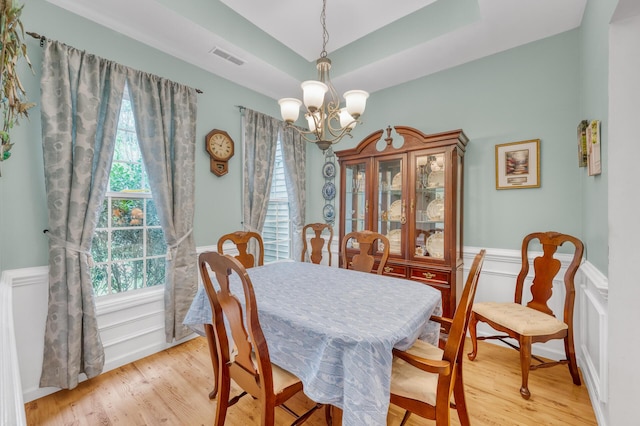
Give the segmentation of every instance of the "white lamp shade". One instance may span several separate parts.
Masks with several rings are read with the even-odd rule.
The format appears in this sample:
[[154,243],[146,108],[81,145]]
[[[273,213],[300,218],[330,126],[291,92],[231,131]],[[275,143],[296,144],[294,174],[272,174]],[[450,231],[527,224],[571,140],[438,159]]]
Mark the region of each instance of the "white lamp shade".
[[324,98],[325,94],[328,90],[328,86],[322,82],[313,80],[301,82],[301,87],[303,90],[303,100],[304,104],[308,110],[312,112],[318,109],[320,109],[324,102]]
[[[320,113],[317,111],[312,114],[308,112],[305,116],[307,120],[308,126],[310,131],[314,132],[317,130],[316,123],[317,121],[318,125],[318,128],[321,128],[322,126]],[[315,116],[315,121],[314,119]]]
[[342,108],[339,115],[340,121],[340,126],[344,128],[348,126],[350,128],[348,129],[352,129],[356,126],[356,122],[354,118],[349,113],[346,108]]
[[369,95],[366,91],[360,90],[352,90],[344,93],[344,97],[346,101],[346,108],[349,113],[350,114],[357,119],[364,111],[366,106],[366,101]]
[[293,123],[298,120],[299,115],[300,107],[303,103],[299,100],[294,98],[283,98],[278,101],[281,109],[281,115],[284,121],[288,123]]

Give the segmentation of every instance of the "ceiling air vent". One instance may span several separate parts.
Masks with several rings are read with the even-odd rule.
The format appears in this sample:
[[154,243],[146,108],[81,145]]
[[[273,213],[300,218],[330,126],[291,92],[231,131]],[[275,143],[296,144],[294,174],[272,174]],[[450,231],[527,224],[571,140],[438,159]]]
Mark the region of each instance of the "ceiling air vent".
[[224,59],[237,65],[242,65],[246,62],[245,61],[217,47],[214,47],[210,52]]

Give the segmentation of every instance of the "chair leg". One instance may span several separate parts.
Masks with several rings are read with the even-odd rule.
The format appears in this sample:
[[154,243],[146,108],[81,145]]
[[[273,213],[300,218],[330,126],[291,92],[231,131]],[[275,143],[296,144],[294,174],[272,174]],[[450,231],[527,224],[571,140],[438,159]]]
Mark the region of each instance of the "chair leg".
[[528,400],[531,394],[528,388],[528,378],[530,369],[531,361],[531,337],[527,336],[520,336],[520,342],[519,340],[520,348],[521,367],[522,377],[522,384],[520,390],[521,395],[524,399]]
[[471,338],[472,346],[472,352],[468,353],[468,357],[472,362],[476,358],[477,354],[477,326],[478,320],[476,314],[472,311],[470,318],[470,321],[468,326],[468,330]]
[[565,350],[566,355],[571,376],[574,384],[580,386],[581,382],[579,371],[577,365],[572,332],[568,330],[568,333],[564,340]]
[[213,326],[210,324],[204,324],[204,328],[206,337],[207,338],[210,355],[212,361],[214,382],[213,385],[213,390],[209,394],[209,399],[214,399],[218,391],[218,376],[219,370],[217,350],[214,333]]
[[465,397],[463,381],[462,372],[462,363],[457,363],[456,366],[457,371],[454,386],[454,394],[455,404],[461,426],[470,426],[470,421],[467,409]]
[[[261,403],[262,408],[261,425],[264,426],[275,426],[275,405],[267,403],[263,400]],[[267,398],[262,398],[265,399]]]
[[230,392],[230,380],[220,382],[219,377],[217,380],[218,385],[216,389],[218,390],[215,423],[213,424],[216,426],[222,426],[225,424],[226,414],[228,408],[228,404]]
[[332,426],[333,422],[332,411],[332,407],[330,404],[326,404],[325,407],[325,418],[327,426]]
[[405,424],[408,420],[411,414],[411,412],[407,410],[400,424],[400,426],[404,426]]

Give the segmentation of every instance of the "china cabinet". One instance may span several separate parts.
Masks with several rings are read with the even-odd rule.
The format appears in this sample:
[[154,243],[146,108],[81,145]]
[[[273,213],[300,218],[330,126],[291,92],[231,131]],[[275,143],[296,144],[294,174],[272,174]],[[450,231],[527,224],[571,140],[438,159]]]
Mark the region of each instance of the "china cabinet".
[[[462,130],[426,135],[414,128],[396,125],[392,138],[392,128],[375,132],[364,139],[354,148],[335,152],[340,164],[340,195],[339,224],[340,240],[351,231],[372,230],[386,235],[390,243],[390,255],[383,274],[409,279],[433,286],[442,292],[443,314],[452,318],[456,305],[456,298],[463,284],[462,229],[463,156],[468,139]],[[355,248],[347,247],[347,260],[356,252]]]

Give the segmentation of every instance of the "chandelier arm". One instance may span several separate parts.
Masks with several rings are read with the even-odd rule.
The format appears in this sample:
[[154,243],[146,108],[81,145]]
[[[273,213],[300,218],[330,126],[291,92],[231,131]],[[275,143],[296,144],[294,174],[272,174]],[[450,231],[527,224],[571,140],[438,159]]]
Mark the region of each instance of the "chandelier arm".
[[[302,137],[302,138],[308,142],[315,143],[320,139],[317,132],[304,130],[299,127],[292,124],[287,123],[286,126],[292,128],[299,133]],[[313,135],[314,139],[307,137],[307,135]]]
[[[343,128],[334,128],[330,126],[327,126],[327,130],[328,132],[331,136],[331,138],[326,138],[325,136],[325,139],[329,139],[333,141],[338,142],[343,136],[348,135],[351,137],[353,137],[350,132],[351,128],[347,126]],[[354,120],[356,123],[358,122]]]
[[358,120],[354,119],[344,127],[334,127],[329,123],[327,127],[327,130],[330,135],[335,138],[336,137],[341,137],[345,134],[349,134],[352,129],[351,125],[357,125],[362,124],[362,122]]

